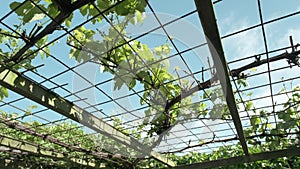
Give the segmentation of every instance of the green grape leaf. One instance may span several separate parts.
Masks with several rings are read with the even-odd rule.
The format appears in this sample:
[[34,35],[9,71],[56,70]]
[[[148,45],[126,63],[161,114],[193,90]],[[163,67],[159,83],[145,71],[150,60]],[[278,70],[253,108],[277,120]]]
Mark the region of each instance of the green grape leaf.
[[[22,6],[20,2],[12,2],[10,5],[11,10],[15,10],[13,11],[19,16],[26,16],[24,15],[28,13],[28,12],[33,6],[30,1],[26,1],[28,2],[25,2]],[[18,9],[15,8],[19,7],[18,8]]]
[[261,123],[261,119],[258,117],[252,117],[251,119],[250,117],[250,122],[252,126],[255,126],[260,124]]
[[129,84],[129,90],[133,89],[136,84],[136,80],[134,78]]

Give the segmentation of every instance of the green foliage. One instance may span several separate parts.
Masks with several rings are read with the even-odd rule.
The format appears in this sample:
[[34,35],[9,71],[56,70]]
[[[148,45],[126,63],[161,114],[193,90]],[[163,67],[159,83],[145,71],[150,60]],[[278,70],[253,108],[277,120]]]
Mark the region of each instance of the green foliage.
[[[96,0],[94,4],[102,11],[106,9],[105,16],[111,20],[113,26],[106,31],[92,30],[84,26],[80,26],[72,32],[72,36],[67,36],[67,44],[71,45],[70,57],[80,63],[91,60],[99,63],[105,72],[114,76],[114,90],[119,90],[124,87],[133,90],[139,88],[143,89],[142,97],[139,101],[141,105],[149,104],[149,109],[144,111],[145,118],[142,125],[135,129],[126,130],[122,123],[121,119],[115,118],[113,124],[117,129],[127,134],[131,134],[140,140],[142,131],[146,131],[149,136],[159,135],[167,131],[174,125],[182,121],[197,118],[206,118],[223,120],[231,118],[221,87],[210,88],[204,92],[200,99],[213,101],[209,103],[204,102],[193,103],[192,94],[175,102],[173,99],[188,91],[193,85],[188,79],[180,79],[178,67],[171,71],[169,61],[165,58],[169,56],[172,50],[168,43],[152,48],[137,40],[133,40],[126,32],[126,28],[131,24],[143,23],[146,1],[132,0],[120,1],[106,0]],[[299,133],[300,125],[299,116],[300,88],[296,87],[281,111],[271,112],[264,110],[256,110],[253,102],[249,101],[243,103],[245,111],[250,112],[249,127],[245,129],[245,133],[250,152],[254,153],[285,148],[295,145],[299,145]],[[76,125],[69,122],[62,122],[55,125],[42,125],[39,121],[19,122],[15,119],[32,115],[32,110],[37,106],[32,106],[27,109],[22,117],[15,113],[1,112],[1,118],[11,120],[16,123],[32,128],[37,132],[44,134],[50,133],[59,140],[64,140],[69,144],[91,150],[101,150],[113,153],[127,152],[129,156],[138,155],[134,151],[100,135],[88,135]],[[18,17],[21,23],[15,26],[17,34],[1,29],[0,43],[6,45],[6,49],[0,48],[0,62],[10,58],[27,43],[18,34],[28,34],[22,27],[35,22],[39,27],[44,27],[52,21],[46,20],[43,12],[30,1],[26,1],[22,6],[20,2],[11,2],[10,7]],[[100,163],[104,162],[111,168],[120,168],[128,165],[117,160],[113,162],[105,159],[96,159],[90,155],[86,155],[82,152],[74,151],[46,140],[15,129],[0,123],[0,130],[4,136],[44,145],[48,150],[56,150],[65,154],[69,157],[92,159]],[[219,147],[210,154],[192,152],[182,156],[178,156],[169,153],[169,157],[179,165],[208,161],[242,155],[241,145]],[[262,161],[225,167],[223,168],[298,168],[300,163],[299,157],[292,157],[266,161]],[[31,61],[39,55],[44,58],[50,54],[50,48],[43,46],[49,42],[46,35],[36,43],[36,47],[44,47],[43,51],[35,52],[31,48],[23,54],[27,57],[18,64],[8,63],[16,70],[33,68]],[[103,16],[94,17],[100,12],[91,3],[79,8],[79,13],[86,18],[93,18],[90,23],[95,24],[102,22]],[[35,163],[42,166],[38,161],[42,161],[47,163],[59,168],[69,168],[74,166],[67,161],[59,163],[52,159],[39,157],[24,158],[26,163]],[[47,11],[52,18],[57,17],[60,12],[57,6],[50,0],[40,1],[34,0],[42,10]],[[137,163],[136,168],[145,168],[163,167],[163,165],[151,159]],[[238,89],[249,86],[245,78],[237,80]],[[73,13],[62,24],[67,28],[71,28],[73,20]],[[0,86],[0,101],[8,96],[7,89]],[[277,127],[271,124],[270,114],[274,114],[278,120]],[[115,8],[107,9],[115,3],[120,3]],[[253,93],[241,93],[249,98]],[[95,38],[95,34],[101,34],[100,40]],[[292,137],[286,137],[290,133],[297,133]],[[9,156],[3,152],[1,156]],[[126,159],[130,163],[132,159]],[[144,142],[150,141],[145,138]],[[281,92],[288,90],[284,88]],[[69,132],[61,132],[67,130]]]
[[[46,17],[46,15],[37,7],[31,2],[30,1],[26,1],[22,6],[21,4],[23,3],[17,2],[12,2],[10,5],[11,10],[15,10],[15,12],[19,17],[19,18],[24,24],[30,22],[37,21],[35,20],[40,20]],[[43,6],[40,7],[44,10],[46,10],[47,9]],[[41,0],[34,0],[35,3],[37,3]]]
[[[219,159],[224,159],[233,157],[240,156],[243,154],[241,147],[239,145],[235,145],[233,146],[227,146],[221,147],[211,153],[207,154],[208,153],[203,153],[191,152],[181,156],[179,156],[172,154],[168,155],[168,159],[169,158],[177,163],[177,165],[184,165],[203,162],[207,161],[211,161]],[[247,163],[224,166],[213,168],[216,169],[241,169],[239,168],[248,169],[258,169],[263,168],[268,169],[287,168],[285,169],[292,168],[299,168],[300,166],[300,157],[282,157],[284,158],[280,158],[272,160],[265,160]],[[141,168],[154,168],[165,167],[165,166],[151,159],[150,160],[144,161],[139,164],[140,169]],[[260,148],[256,147],[250,147],[248,151],[258,153],[262,151]]]
[[145,8],[147,4],[146,1],[132,0],[128,0],[123,2],[122,3],[121,5],[117,5],[115,8],[116,13],[121,16],[128,16],[126,15],[131,14],[135,13],[135,10],[137,10],[141,12],[145,12]]
[[7,99],[8,95],[8,90],[5,88],[1,86],[0,87],[0,100],[1,100],[6,97]]
[[[23,117],[19,117],[17,113],[7,113],[1,111],[0,115],[0,119],[10,120],[15,125],[21,125],[25,128],[31,129],[37,132],[46,136],[50,136],[71,146],[77,146],[87,150],[96,151],[107,152],[107,150],[112,150],[110,153],[114,153],[114,150],[116,154],[123,151],[126,152],[133,151],[122,145],[117,143],[101,135],[92,135],[86,134],[84,130],[80,128],[77,124],[72,123],[69,121],[60,122],[55,124],[45,125],[37,121],[18,122],[17,119]],[[104,163],[107,167],[118,168],[118,158],[114,164],[108,159],[95,158],[94,156],[85,154],[84,152],[76,151],[69,148],[61,146],[41,137],[38,137],[28,133],[16,129],[11,125],[7,126],[2,123],[0,125],[1,137],[5,136],[12,139],[24,141],[28,143],[33,143],[37,145],[42,145],[43,148],[50,151],[55,151],[64,154],[66,158],[72,158],[83,159],[95,163]],[[75,165],[71,161],[65,160],[58,162],[52,158],[33,156],[29,156],[27,157],[22,157],[23,161],[21,164],[33,164],[28,166],[28,168],[36,168],[43,167],[50,168],[54,167],[63,168],[70,168]],[[31,109],[36,108],[36,106],[29,106],[24,116],[27,116],[31,114]],[[0,158],[4,158],[3,157],[8,154],[2,153]],[[12,163],[6,162],[5,165],[15,165]],[[119,163],[122,165],[122,162]]]
[[[0,56],[1,54],[0,61],[3,62],[14,55],[21,47],[24,43],[18,36],[16,33],[9,33],[11,32],[4,29],[0,30],[1,31],[0,38],[0,44],[4,45],[0,50]],[[28,58],[23,60],[18,64],[9,63],[8,66],[13,66],[11,67],[17,70],[24,68],[28,69],[32,69],[33,67],[30,60],[36,57],[39,53],[37,52],[34,53],[32,49],[28,49],[24,54]],[[21,30],[20,25],[14,25],[15,29],[15,31],[19,33],[20,34],[22,34],[23,30]],[[27,55],[31,54],[30,55],[30,56]]]

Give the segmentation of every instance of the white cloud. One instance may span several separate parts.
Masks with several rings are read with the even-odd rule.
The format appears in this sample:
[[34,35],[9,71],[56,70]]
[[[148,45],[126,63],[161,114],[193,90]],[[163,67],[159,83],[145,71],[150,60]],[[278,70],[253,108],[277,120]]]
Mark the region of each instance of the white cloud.
[[289,29],[277,42],[277,46],[288,46],[290,44],[289,37],[290,36],[292,36],[294,44],[295,46],[298,43],[300,43],[300,29]]
[[[234,35],[226,38],[222,40],[225,54],[226,55],[228,60],[233,60],[244,57],[250,56],[255,54],[258,53],[263,50],[263,45],[261,37],[261,33],[260,29],[256,28],[256,29],[251,30]],[[232,33],[236,31],[236,30],[240,30],[249,26],[249,25],[246,19],[238,20],[233,19],[235,18],[231,18],[231,23],[233,23],[231,27],[227,33],[226,34]],[[226,23],[229,22],[230,19],[226,19]]]

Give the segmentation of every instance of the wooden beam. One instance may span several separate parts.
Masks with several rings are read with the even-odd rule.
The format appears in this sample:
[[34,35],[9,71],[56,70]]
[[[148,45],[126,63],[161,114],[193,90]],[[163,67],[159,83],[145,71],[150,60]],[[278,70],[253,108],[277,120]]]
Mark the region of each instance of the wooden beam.
[[210,161],[206,161],[204,162],[191,164],[187,165],[177,166],[171,169],[190,169],[195,168],[199,169],[210,168],[225,166],[233,165],[237,164],[248,163],[257,161],[266,160],[276,159],[282,157],[300,156],[300,148],[298,147],[294,147],[292,148],[285,149],[283,150],[279,150],[267,152],[260,153],[235,157],[222,159]]
[[146,156],[151,156],[155,159],[171,167],[175,166],[175,163],[170,160],[163,155],[156,152],[152,150],[149,146],[141,144],[138,140],[123,133],[116,129],[112,126],[101,119],[75,105],[71,102],[65,99],[54,92],[40,85],[34,81],[9,68],[5,66],[1,65],[0,68],[0,85],[1,85],[19,94],[36,102],[73,120],[82,124],[87,127],[96,131],[114,140],[135,150],[141,153]]
[[225,58],[224,54],[217,24],[213,7],[211,0],[194,0],[197,8],[198,13],[202,26],[208,45],[210,52],[214,62],[214,66],[216,67],[218,79],[219,79],[223,90],[224,96],[226,97],[226,101],[234,123],[238,136],[244,152],[247,156],[249,154],[240,118],[238,112],[236,104],[234,95],[232,90],[232,86],[230,82],[228,66]]

